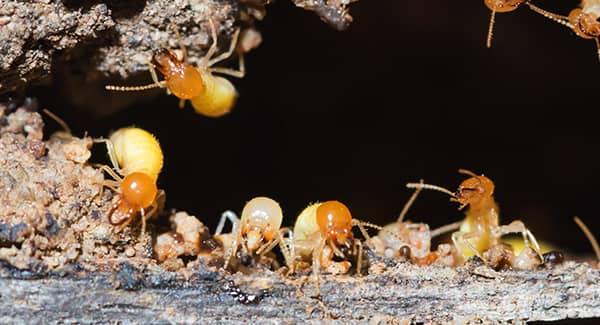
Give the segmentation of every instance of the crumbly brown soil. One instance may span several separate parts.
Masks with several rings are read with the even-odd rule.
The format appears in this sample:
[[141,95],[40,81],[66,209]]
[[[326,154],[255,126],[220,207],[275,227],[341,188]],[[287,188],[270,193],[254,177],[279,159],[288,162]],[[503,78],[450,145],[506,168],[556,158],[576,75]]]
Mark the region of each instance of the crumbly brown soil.
[[[7,105],[0,105],[0,258],[20,269],[41,270],[52,270],[76,263],[89,270],[103,269],[125,259],[134,264],[156,263],[153,254],[152,244],[156,230],[150,225],[145,236],[140,236],[139,219],[123,229],[113,226],[107,220],[107,215],[119,196],[103,186],[104,174],[89,162],[92,139],[88,137],[78,138],[63,132],[56,133],[47,140],[43,139],[43,123],[41,115],[27,107],[19,107],[12,113]],[[184,249],[181,254],[199,254],[201,241],[208,235],[208,229],[194,217],[182,212],[178,213],[172,212],[173,230],[179,230],[184,236],[181,244]],[[180,224],[194,230],[192,235],[176,227]]]

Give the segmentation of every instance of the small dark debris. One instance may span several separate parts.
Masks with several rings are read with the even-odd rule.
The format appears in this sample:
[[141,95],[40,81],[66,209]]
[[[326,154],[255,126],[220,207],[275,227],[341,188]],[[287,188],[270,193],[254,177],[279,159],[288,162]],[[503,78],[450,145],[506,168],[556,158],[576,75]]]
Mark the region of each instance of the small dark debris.
[[138,270],[129,263],[128,262],[124,262],[120,264],[120,268],[116,275],[116,286],[121,289],[132,291],[139,290],[142,286],[143,282],[142,277]]
[[100,211],[95,209],[91,211],[90,216],[93,220],[97,220],[100,219],[101,215]]
[[15,225],[4,224],[0,224],[0,242],[17,243],[23,241],[28,233],[29,233],[27,225],[24,223],[20,223]]
[[231,281],[227,281],[222,288],[223,291],[231,296],[238,302],[244,304],[258,304],[262,299],[268,295],[268,291],[263,289],[259,293],[251,294],[244,292],[236,285]]
[[52,236],[56,234],[60,231],[60,227],[58,223],[54,217],[50,212],[46,212],[46,219],[47,223],[45,233],[48,236]]

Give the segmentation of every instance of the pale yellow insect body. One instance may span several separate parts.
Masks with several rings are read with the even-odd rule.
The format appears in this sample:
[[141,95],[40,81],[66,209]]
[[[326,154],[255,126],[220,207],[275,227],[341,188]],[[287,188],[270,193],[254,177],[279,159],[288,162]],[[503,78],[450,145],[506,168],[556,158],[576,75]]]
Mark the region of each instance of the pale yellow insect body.
[[230,112],[235,104],[238,96],[236,89],[230,81],[222,77],[214,75],[205,69],[197,69],[200,71],[204,85],[204,90],[201,95],[191,98],[190,100],[193,107],[196,112],[210,117],[216,117],[221,116]]
[[163,165],[163,155],[158,140],[150,133],[142,129],[134,127],[121,128],[110,136],[110,141],[113,145],[116,159],[123,175],[128,175],[134,172],[139,172],[144,173],[150,176],[156,181]]
[[293,232],[294,234],[294,243],[295,253],[304,260],[311,260],[313,252],[319,244],[322,235],[321,234],[320,229],[317,223],[317,210],[321,203],[314,203],[305,208],[298,217],[295,224]]

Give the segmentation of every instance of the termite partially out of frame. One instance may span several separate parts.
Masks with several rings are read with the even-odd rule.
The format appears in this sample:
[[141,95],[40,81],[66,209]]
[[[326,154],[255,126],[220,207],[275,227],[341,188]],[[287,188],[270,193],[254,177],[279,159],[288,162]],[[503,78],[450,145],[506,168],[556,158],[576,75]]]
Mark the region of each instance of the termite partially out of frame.
[[[470,177],[461,183],[456,193],[435,185],[416,183],[406,184],[410,188],[420,188],[439,191],[451,196],[451,200],[460,203],[460,210],[468,206],[465,218],[456,228],[461,228],[452,234],[452,240],[461,257],[465,259],[475,255],[486,261],[482,253],[497,245],[501,245],[500,237],[513,233],[520,233],[529,250],[525,249],[521,253],[524,260],[521,264],[523,268],[532,268],[537,262],[541,263],[541,258],[539,244],[529,229],[520,220],[516,220],[508,225],[499,225],[499,211],[498,206],[493,196],[495,186],[491,179],[483,175],[478,175],[470,171],[461,169],[460,173],[468,175]],[[529,260],[529,257],[536,260]],[[533,248],[533,258],[531,253]]]
[[492,44],[493,31],[495,20],[496,13],[502,13],[511,12],[515,10],[522,4],[529,0],[484,0],[485,5],[491,10],[491,13],[487,36],[486,43],[487,48],[490,48]]
[[580,7],[572,10],[571,11],[568,16],[565,16],[549,12],[534,5],[528,2],[526,3],[531,9],[547,18],[548,18],[569,28],[574,31],[576,35],[584,39],[591,39],[595,41],[599,61],[600,59],[600,21],[597,20],[600,18],[600,0],[582,0]]
[[[154,83],[142,86],[118,86],[108,85],[105,89],[115,91],[140,91],[155,88],[166,88],[171,93],[180,99],[180,107],[184,106],[186,100],[190,100],[192,106],[197,113],[211,117],[218,117],[230,112],[236,101],[238,94],[232,83],[228,80],[212,73],[217,73],[234,77],[241,78],[245,76],[245,69],[243,51],[237,51],[239,60],[239,70],[212,66],[228,58],[235,52],[239,33],[239,28],[234,32],[229,50],[215,57],[214,56],[217,50],[217,35],[213,20],[209,21],[213,43],[197,67],[187,63],[187,56],[185,48],[181,46],[182,57],[178,56],[176,52],[168,49],[160,51],[153,56],[152,61],[148,66]],[[164,77],[165,81],[159,81],[155,69],[159,71]]]
[[[114,179],[112,180],[105,180],[103,185],[110,188],[119,194],[119,199],[109,211],[108,220],[112,225],[119,225],[121,229],[127,226],[137,214],[141,214],[142,228],[140,236],[144,236],[146,225],[146,220],[157,212],[160,200],[164,198],[164,192],[157,188],[156,182],[163,165],[163,156],[161,148],[155,137],[145,130],[134,127],[125,127],[116,131],[107,139],[98,139],[94,142],[106,143],[107,148],[112,167],[102,165],[102,169]],[[115,214],[119,214],[121,218],[115,218]]]
[[[271,251],[275,246],[279,245],[284,256],[287,260],[290,256],[284,241],[284,235],[289,234],[291,237],[291,232],[286,228],[281,228],[283,218],[283,214],[281,208],[277,202],[272,199],[265,197],[256,197],[246,203],[242,211],[240,220],[233,211],[226,211],[222,216],[215,232],[215,238],[221,241],[224,247],[224,264],[223,268],[227,269],[231,261],[239,250],[243,253],[249,256],[261,256]],[[230,234],[221,234],[227,219],[231,222],[233,226]]]

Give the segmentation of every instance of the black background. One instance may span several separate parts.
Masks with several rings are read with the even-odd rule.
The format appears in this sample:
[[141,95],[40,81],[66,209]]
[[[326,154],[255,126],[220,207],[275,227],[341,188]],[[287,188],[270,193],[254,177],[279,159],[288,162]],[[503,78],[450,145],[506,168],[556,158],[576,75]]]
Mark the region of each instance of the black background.
[[[355,21],[345,33],[336,32],[312,14],[294,7],[290,2],[280,0],[270,6],[266,20],[257,24],[265,39],[261,46],[247,56],[247,77],[233,81],[241,95],[234,111],[223,119],[210,119],[195,114],[192,109],[178,110],[176,97],[162,95],[150,104],[139,105],[98,121],[76,112],[46,89],[38,89],[36,94],[58,114],[64,117],[78,135],[88,130],[92,136],[101,136],[122,126],[134,124],[152,131],[161,141],[166,159],[159,185],[168,192],[168,206],[188,211],[214,228],[222,211],[230,208],[239,212],[248,199],[265,194],[281,202],[288,226],[307,203],[335,199],[345,202],[357,218],[383,224],[393,221],[411,193],[403,184],[421,179],[453,189],[465,178],[456,171],[461,167],[489,176],[496,184],[496,193],[504,223],[521,217],[538,237],[577,252],[591,252],[589,245],[571,219],[575,215],[581,216],[596,234],[600,228],[599,181],[599,136],[596,108],[600,102],[598,87],[600,66],[593,41],[579,39],[571,31],[536,14],[524,7],[510,14],[497,14],[493,48],[484,48],[489,12],[482,1],[386,1],[364,0],[351,6]],[[426,222],[435,227],[459,219],[463,215],[442,193],[424,193],[410,212],[409,219]],[[565,14],[578,3],[566,0],[563,8],[549,8]]]

